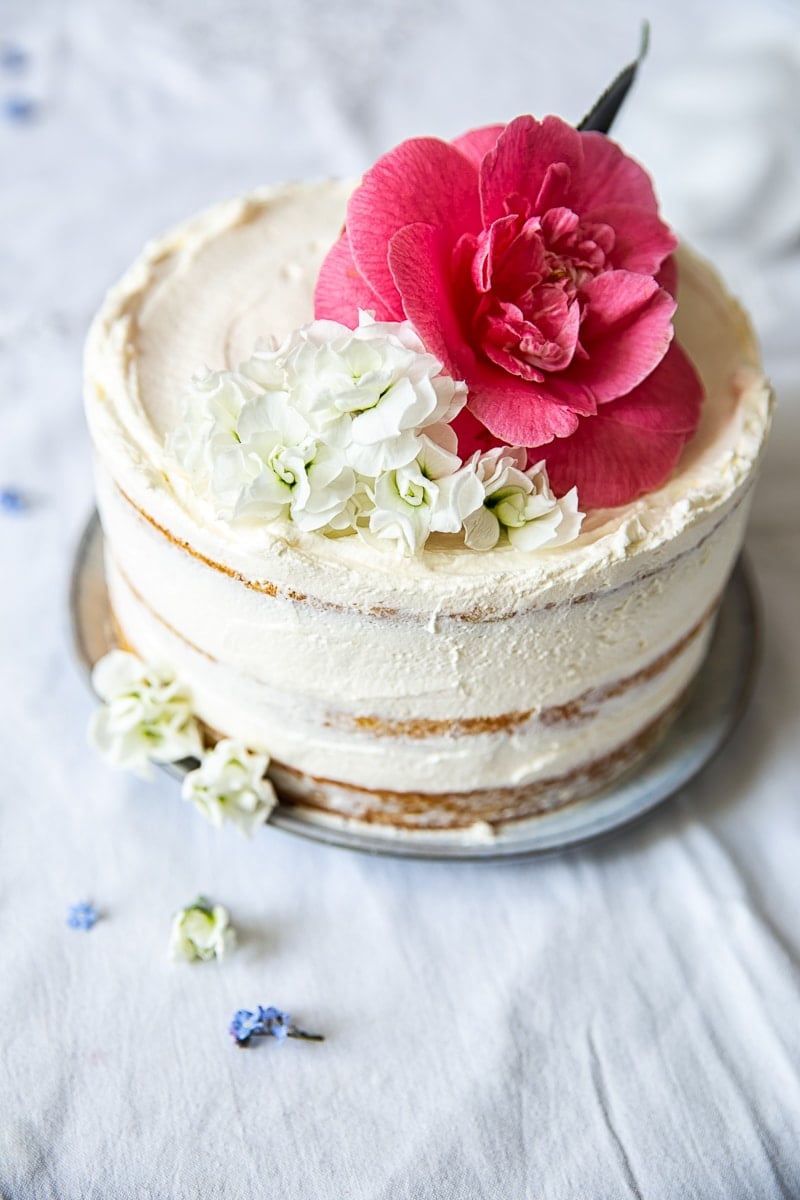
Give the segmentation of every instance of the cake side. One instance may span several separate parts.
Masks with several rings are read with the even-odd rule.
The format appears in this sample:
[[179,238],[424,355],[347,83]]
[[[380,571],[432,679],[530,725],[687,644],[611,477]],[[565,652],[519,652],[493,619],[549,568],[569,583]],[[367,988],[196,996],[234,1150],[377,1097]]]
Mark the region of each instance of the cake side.
[[[108,531],[107,572],[113,609],[129,643],[144,660],[169,662],[181,678],[191,679],[198,715],[217,731],[238,736],[286,764],[318,777],[337,780],[346,762],[348,782],[366,789],[460,790],[525,783],[570,771],[631,739],[687,686],[705,651],[716,604],[740,540],[746,504],[733,509],[713,535],[666,568],[616,589],[555,608],[542,607],[500,620],[462,620],[456,615],[426,623],[407,616],[323,608],[312,600],[273,596],[212,568],[172,544],[164,535],[101,486],[102,513]],[[140,563],[157,579],[145,595],[135,581]],[[127,548],[120,564],[115,545]]]

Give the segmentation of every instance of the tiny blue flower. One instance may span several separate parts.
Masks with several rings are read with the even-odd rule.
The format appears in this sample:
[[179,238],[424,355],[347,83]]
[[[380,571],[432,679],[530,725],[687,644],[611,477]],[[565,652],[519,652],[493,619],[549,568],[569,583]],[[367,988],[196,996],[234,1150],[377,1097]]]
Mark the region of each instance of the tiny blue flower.
[[266,1008],[259,1006],[258,1015],[264,1027],[264,1033],[279,1040],[285,1040],[289,1033],[291,1026],[291,1018],[289,1014],[271,1006]]
[[69,907],[66,925],[71,928],[83,930],[90,930],[98,920],[99,914],[92,904],[88,902],[80,902]]
[[260,1015],[261,1009],[256,1013],[243,1009],[237,1011],[233,1017],[229,1029],[230,1033],[238,1045],[246,1045],[252,1035],[264,1034],[265,1030]]
[[5,487],[0,490],[0,507],[5,512],[13,514],[18,514],[24,511],[28,506],[25,497],[18,489],[11,487]]
[[14,123],[24,123],[32,119],[36,111],[36,104],[31,98],[16,94],[6,97],[3,103],[3,111],[7,120]]
[[259,1006],[256,1012],[242,1009],[235,1012],[228,1030],[238,1046],[246,1046],[252,1036],[270,1036],[282,1041],[289,1037],[315,1041],[324,1041],[323,1035],[309,1033],[292,1024],[290,1014],[271,1006],[267,1007]]
[[27,64],[28,55],[21,46],[9,42],[0,45],[0,69],[7,72],[14,72],[21,71]]

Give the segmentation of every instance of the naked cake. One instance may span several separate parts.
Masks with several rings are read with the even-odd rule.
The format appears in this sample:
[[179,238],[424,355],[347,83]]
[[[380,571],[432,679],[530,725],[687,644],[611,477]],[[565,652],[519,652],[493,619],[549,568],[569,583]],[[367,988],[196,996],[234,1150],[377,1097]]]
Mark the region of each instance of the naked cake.
[[386,156],[359,182],[271,187],[217,206],[150,244],[103,304],[87,342],[86,387],[110,598],[119,643],[143,661],[165,664],[188,688],[207,743],[228,737],[271,759],[269,774],[282,800],[335,816],[399,828],[447,829],[520,820],[590,796],[630,769],[655,746],[682,704],[707,651],[718,606],[740,547],[772,405],[751,326],[710,265],[677,242],[658,216],[648,176],[604,134],[526,117],[449,142],[416,138]]

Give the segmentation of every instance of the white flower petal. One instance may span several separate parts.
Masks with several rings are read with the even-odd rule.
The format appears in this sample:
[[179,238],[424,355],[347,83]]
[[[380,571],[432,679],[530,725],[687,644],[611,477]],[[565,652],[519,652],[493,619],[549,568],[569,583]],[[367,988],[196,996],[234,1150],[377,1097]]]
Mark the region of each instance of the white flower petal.
[[461,461],[457,454],[450,452],[439,443],[423,433],[420,437],[420,446],[417,458],[420,470],[429,479],[434,480],[454,474],[461,466]]
[[432,530],[447,533],[458,533],[467,518],[482,507],[485,495],[483,486],[472,464],[467,464],[456,472],[437,478],[438,496],[431,526]]
[[560,512],[556,508],[547,517],[532,520],[515,527],[507,527],[507,535],[510,543],[518,549],[529,551],[538,549],[552,542],[555,536],[557,526],[561,518]]
[[501,531],[500,525],[494,513],[482,506],[464,520],[465,544],[472,549],[483,551],[491,549],[497,544]]
[[143,663],[131,653],[116,649],[108,653],[95,664],[92,674],[92,687],[102,699],[109,700],[115,696],[121,695],[137,687],[144,677]]
[[556,535],[550,545],[554,547],[566,544],[576,539],[579,535],[585,514],[578,510],[578,496],[577,489],[573,488],[557,501],[562,514],[562,520],[557,529]]

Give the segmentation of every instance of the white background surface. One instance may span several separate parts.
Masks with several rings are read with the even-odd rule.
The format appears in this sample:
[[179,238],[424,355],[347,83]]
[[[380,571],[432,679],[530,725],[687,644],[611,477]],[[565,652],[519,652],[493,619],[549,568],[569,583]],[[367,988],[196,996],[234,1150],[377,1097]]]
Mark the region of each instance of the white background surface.
[[[372,1200],[796,1198],[800,1196],[800,829],[797,467],[800,445],[800,15],[788,0],[565,3],[396,0],[372,3],[138,0],[4,1],[0,32],[30,52],[25,73],[0,72],[0,106],[16,92],[36,100],[35,119],[14,124],[0,114],[0,484],[21,486],[33,501],[26,515],[0,514],[0,1190],[3,1200],[260,1197]],[[652,54],[615,134],[654,171],[667,218],[719,263],[754,314],[781,403],[747,542],[761,588],[766,641],[760,680],[750,711],[724,758],[637,831],[567,857],[516,866],[435,865],[370,859],[266,831],[251,842],[204,824],[165,776],[150,785],[111,773],[84,744],[91,701],[71,656],[65,596],[72,551],[93,500],[88,445],[80,407],[82,338],[102,294],[151,235],[208,203],[270,180],[355,174],[406,135],[459,131],[530,110],[578,119],[635,49],[642,16],[653,20]],[[202,890],[231,909],[242,949],[224,965],[172,966],[165,956],[171,913]],[[328,1035],[324,1045],[262,1042],[239,1053],[225,1032],[234,1009],[274,1003]],[[104,917],[88,935],[65,928],[67,905],[90,897]]]

